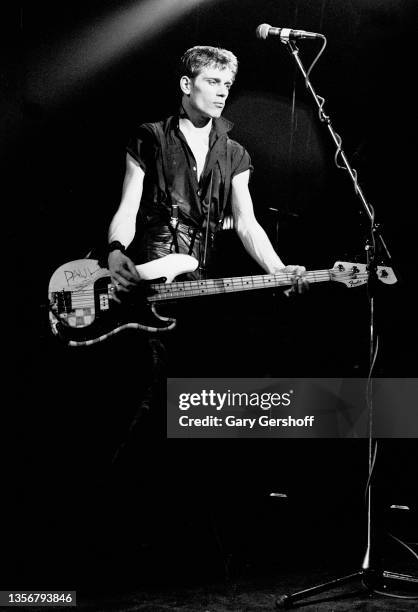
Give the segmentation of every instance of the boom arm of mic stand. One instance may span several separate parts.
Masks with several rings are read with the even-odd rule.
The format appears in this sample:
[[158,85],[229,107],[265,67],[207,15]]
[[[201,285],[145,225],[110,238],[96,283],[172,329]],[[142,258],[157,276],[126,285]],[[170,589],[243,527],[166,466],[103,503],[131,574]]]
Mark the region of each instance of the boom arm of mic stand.
[[383,238],[380,227],[375,221],[375,215],[373,207],[368,203],[358,182],[356,169],[352,168],[341,145],[342,145],[341,137],[337,134],[333,128],[330,117],[325,113],[323,107],[326,100],[318,95],[314,89],[307,73],[299,56],[299,51],[295,43],[290,40],[285,43],[288,50],[294,58],[297,66],[298,66],[304,78],[306,87],[311,93],[317,107],[320,120],[326,124],[329,133],[337,148],[336,159],[338,155],[343,162],[344,166],[340,166],[336,160],[336,163],[339,168],[347,170],[350,177],[353,183],[355,193],[360,199],[370,221],[371,227],[372,242],[374,245],[377,237],[383,250],[386,255],[388,262],[393,262],[387,246]]

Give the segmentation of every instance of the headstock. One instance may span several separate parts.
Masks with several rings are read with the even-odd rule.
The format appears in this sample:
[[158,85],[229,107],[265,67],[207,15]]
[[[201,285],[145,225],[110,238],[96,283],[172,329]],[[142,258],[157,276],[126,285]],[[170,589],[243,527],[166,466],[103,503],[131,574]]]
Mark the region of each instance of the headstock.
[[[366,264],[348,262],[340,261],[336,261],[331,271],[332,280],[342,283],[349,287],[353,287],[365,284],[367,283],[369,275]],[[392,268],[384,266],[377,266],[377,276],[378,280],[386,284],[395,284],[397,280]]]

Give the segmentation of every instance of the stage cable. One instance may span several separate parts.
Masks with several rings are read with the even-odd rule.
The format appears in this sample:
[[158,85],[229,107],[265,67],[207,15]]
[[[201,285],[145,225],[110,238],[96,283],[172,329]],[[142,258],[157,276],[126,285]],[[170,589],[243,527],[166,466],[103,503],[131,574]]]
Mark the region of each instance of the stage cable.
[[397,542],[402,546],[405,547],[418,561],[418,553],[412,549],[409,545],[404,542],[399,538],[398,538],[389,532],[387,532],[389,536]]

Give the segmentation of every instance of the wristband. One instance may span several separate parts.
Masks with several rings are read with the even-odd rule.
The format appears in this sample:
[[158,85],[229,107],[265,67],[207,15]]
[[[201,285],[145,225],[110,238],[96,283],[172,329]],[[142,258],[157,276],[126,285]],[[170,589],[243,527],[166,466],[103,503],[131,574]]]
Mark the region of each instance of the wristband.
[[113,241],[108,245],[107,249],[107,253],[109,254],[113,251],[116,250],[120,250],[124,255],[126,250],[126,249],[123,244],[118,241]]

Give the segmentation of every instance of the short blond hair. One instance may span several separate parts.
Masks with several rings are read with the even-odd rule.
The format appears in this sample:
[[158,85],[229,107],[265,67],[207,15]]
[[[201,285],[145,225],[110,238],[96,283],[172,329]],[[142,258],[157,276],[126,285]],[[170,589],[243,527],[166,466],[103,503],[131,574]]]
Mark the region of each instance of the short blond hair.
[[232,73],[234,80],[238,69],[238,59],[232,52],[221,48],[210,46],[194,46],[186,51],[180,59],[179,74],[180,77],[185,75],[191,78],[197,77],[203,69],[210,66],[222,69],[228,68]]

